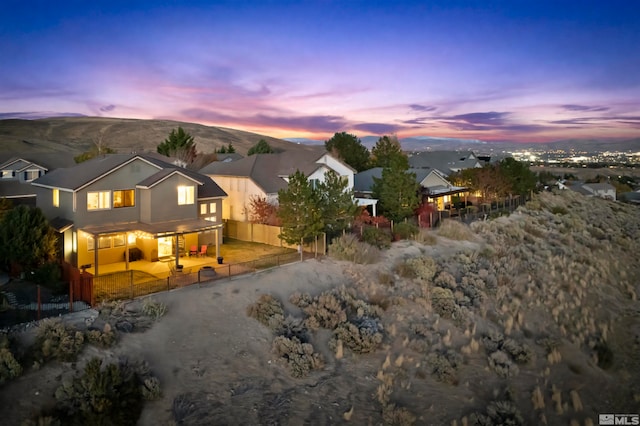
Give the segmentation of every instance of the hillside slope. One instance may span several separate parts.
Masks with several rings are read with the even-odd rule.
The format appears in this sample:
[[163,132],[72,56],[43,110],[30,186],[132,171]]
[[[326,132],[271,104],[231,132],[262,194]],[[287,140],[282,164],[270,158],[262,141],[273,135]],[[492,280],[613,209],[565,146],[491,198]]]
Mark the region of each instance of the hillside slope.
[[307,147],[279,139],[234,129],[171,121],[88,117],[65,117],[33,120],[20,120],[16,119],[0,120],[0,151],[25,153],[32,152],[81,152],[87,150],[101,138],[103,143],[119,152],[143,151],[155,151],[157,146],[168,136],[171,130],[181,126],[195,138],[198,152],[210,153],[221,147],[231,143],[239,154],[245,155],[249,148],[261,139],[265,139],[274,149],[307,149]]

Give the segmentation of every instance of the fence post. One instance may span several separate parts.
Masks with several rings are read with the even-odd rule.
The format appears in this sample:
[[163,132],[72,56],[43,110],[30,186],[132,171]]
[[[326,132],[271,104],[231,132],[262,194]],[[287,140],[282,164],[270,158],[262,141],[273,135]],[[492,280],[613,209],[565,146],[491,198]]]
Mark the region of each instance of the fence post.
[[73,286],[71,281],[69,281],[69,308],[70,312],[73,312]]
[[130,270],[129,276],[130,284],[131,299],[134,299],[134,295],[133,278],[133,270]]
[[41,290],[40,285],[37,285],[37,320],[40,320],[41,314]]
[[229,262],[228,267],[228,275],[230,279],[231,277],[231,265]]

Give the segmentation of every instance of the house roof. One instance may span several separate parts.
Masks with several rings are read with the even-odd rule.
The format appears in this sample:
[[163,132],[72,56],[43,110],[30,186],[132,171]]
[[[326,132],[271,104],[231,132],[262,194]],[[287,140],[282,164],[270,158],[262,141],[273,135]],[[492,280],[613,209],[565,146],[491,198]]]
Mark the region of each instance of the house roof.
[[[382,168],[376,167],[356,174],[354,177],[354,191],[359,192],[371,192],[374,182],[374,177],[380,179],[382,176]],[[425,168],[411,168],[406,171],[416,174],[416,182],[420,183],[428,176],[432,173],[439,173],[437,170]],[[448,191],[454,190],[458,192],[467,188],[457,187],[451,185],[446,187]],[[438,185],[438,186],[426,188],[431,192],[445,187],[442,185]]]
[[588,183],[583,185],[583,186],[588,187],[595,191],[611,191],[611,190],[615,191],[615,187],[610,184],[606,183]]
[[73,155],[69,153],[59,153],[37,152],[29,153],[26,157],[24,153],[6,152],[8,153],[0,153],[0,168],[5,168],[8,164],[21,159],[27,162],[35,164],[40,166],[47,170],[53,170],[57,168],[67,167],[71,167],[76,164],[73,158]]
[[[137,159],[144,161],[157,167],[159,172],[151,177],[157,180],[176,172],[180,173],[202,184],[198,188],[198,198],[204,198],[226,196],[225,192],[210,178],[193,171],[171,164],[149,154],[109,154],[80,163],[73,167],[56,169],[33,181],[32,184],[37,186],[50,187],[77,191]],[[147,181],[151,178],[146,178],[139,182],[132,182],[135,186]]]
[[27,183],[21,182],[17,180],[12,180],[4,181],[0,180],[0,198],[14,198],[35,197],[36,195],[33,187]]
[[151,223],[137,222],[111,223],[92,225],[81,227],[83,231],[93,235],[117,234],[132,231],[142,231],[148,233],[154,238],[189,233],[211,230],[222,227],[222,224],[217,223],[201,219],[192,219],[186,220],[185,219]]
[[427,168],[436,169],[446,175],[458,170],[477,167],[481,162],[472,151],[420,151],[411,153],[408,157],[409,164],[411,168]]
[[266,193],[275,193],[287,187],[287,181],[284,179],[299,170],[307,176],[327,165],[317,162],[322,156],[330,154],[323,147],[321,149],[293,151],[271,154],[256,154],[231,162],[213,162],[201,169],[199,173],[210,175],[244,177],[249,177]]

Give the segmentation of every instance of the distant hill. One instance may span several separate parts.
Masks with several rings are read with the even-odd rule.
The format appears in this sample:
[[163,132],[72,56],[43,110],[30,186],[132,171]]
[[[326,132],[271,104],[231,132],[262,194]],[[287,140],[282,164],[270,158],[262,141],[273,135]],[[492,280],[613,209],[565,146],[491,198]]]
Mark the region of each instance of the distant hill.
[[26,154],[30,152],[69,152],[75,155],[89,149],[101,138],[105,145],[122,153],[156,151],[157,145],[165,139],[173,129],[181,126],[194,137],[198,152],[211,153],[218,149],[231,143],[239,154],[246,155],[247,151],[261,139],[265,139],[274,149],[283,150],[312,148],[268,136],[234,129],[165,120],[147,120],[91,117],[63,117],[32,120],[12,119],[0,120],[0,152],[10,152]]

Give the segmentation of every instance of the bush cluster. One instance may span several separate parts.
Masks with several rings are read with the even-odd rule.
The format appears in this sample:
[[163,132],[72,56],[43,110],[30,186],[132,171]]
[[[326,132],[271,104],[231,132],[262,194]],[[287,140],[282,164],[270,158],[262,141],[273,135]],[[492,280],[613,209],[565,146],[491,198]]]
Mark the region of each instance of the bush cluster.
[[389,248],[391,244],[392,238],[389,232],[385,229],[378,228],[372,227],[368,227],[363,229],[362,235],[362,239],[364,242],[376,247],[379,249],[384,249]]
[[312,370],[321,369],[324,365],[324,361],[321,355],[315,352],[313,346],[309,343],[303,343],[296,337],[277,336],[274,340],[272,346],[272,352],[285,362],[292,376],[297,378],[306,377]]
[[437,270],[437,265],[433,258],[425,256],[420,257],[414,257],[403,261],[397,264],[395,268],[396,272],[401,276],[407,278],[416,278],[428,282],[432,280]]
[[87,364],[84,369],[83,374],[63,383],[55,392],[57,417],[61,418],[63,423],[72,425],[101,424],[135,425],[141,413],[143,404],[142,380],[133,367],[125,362],[109,364],[103,367],[101,359],[93,358]]
[[428,354],[426,361],[430,371],[430,374],[437,380],[441,382],[450,384],[457,385],[458,381],[457,375],[457,371],[463,360],[462,359],[461,355],[453,351],[447,351],[443,353],[437,352]]
[[482,341],[487,353],[493,353],[497,351],[502,351],[510,356],[516,363],[524,364],[530,361],[533,353],[530,347],[526,344],[522,344],[511,338],[505,339],[502,333],[495,331],[491,331],[484,336],[483,335]]
[[338,260],[343,260],[361,264],[369,264],[374,263],[380,258],[380,251],[376,246],[358,240],[356,236],[352,234],[346,234],[334,239],[328,248],[329,257],[330,256]]
[[436,286],[431,289],[431,304],[435,312],[442,317],[448,319],[456,319],[459,315],[459,308],[455,301],[453,293],[448,289]]
[[393,234],[395,239],[400,240],[405,240],[413,238],[419,233],[419,229],[416,225],[406,222],[400,222],[393,227]]
[[486,413],[472,413],[469,417],[470,425],[487,426],[509,425],[516,426],[520,426],[525,424],[521,412],[513,402],[509,400],[504,400],[502,401],[493,401],[489,403],[486,409]]
[[247,307],[247,315],[259,321],[259,322],[273,330],[280,328],[284,319],[284,310],[281,302],[273,297],[272,295],[264,294],[255,302]]
[[92,329],[85,332],[85,337],[88,343],[101,347],[106,348],[113,346],[117,340],[117,335],[111,328],[107,323],[103,330]]
[[346,308],[343,301],[339,299],[336,295],[330,292],[326,292],[321,294],[317,297],[307,306],[303,310],[308,316],[305,322],[308,328],[314,330],[320,328],[333,329],[339,324],[347,320],[347,315]]
[[438,230],[438,235],[442,237],[448,238],[453,240],[466,241],[472,241],[475,239],[475,235],[469,226],[465,224],[455,220],[449,219],[445,219],[442,223]]
[[74,361],[83,347],[85,339],[83,333],[63,324],[60,320],[54,319],[45,319],[39,325],[36,332],[36,346],[37,355],[41,356],[41,360],[54,359],[61,361]]
[[151,298],[146,298],[142,305],[142,310],[143,314],[151,318],[156,321],[161,317],[165,315],[167,311],[167,307],[165,303],[155,301]]
[[372,318],[363,317],[356,319],[351,322],[344,322],[340,324],[335,328],[333,337],[330,343],[331,347],[335,349],[338,340],[342,341],[343,345],[353,352],[358,354],[369,353],[377,349],[382,342],[383,338],[382,328],[378,321]]
[[11,342],[8,335],[4,333],[0,333],[0,385],[17,377],[22,374],[22,367],[15,357],[11,347]]

